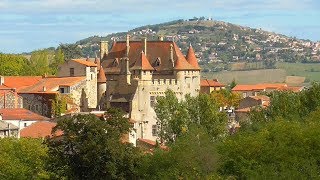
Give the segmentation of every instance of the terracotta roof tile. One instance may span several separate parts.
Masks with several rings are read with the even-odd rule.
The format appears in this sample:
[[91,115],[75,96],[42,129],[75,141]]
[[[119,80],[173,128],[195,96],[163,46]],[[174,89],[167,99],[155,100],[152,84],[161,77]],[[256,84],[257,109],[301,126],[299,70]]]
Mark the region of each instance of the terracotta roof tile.
[[132,68],[131,66],[131,69],[136,70],[154,70],[154,69],[151,65],[149,61],[145,55],[143,51],[140,54],[140,56],[134,64]]
[[4,84],[6,87],[15,88],[16,88],[19,93],[19,91],[20,89],[28,87],[33,85],[39,82],[42,78],[42,76],[5,76],[4,79]]
[[[174,42],[170,41],[147,41],[147,51],[146,58],[148,59],[151,66],[155,67],[156,71],[160,73],[160,72],[169,70],[173,70],[173,64],[170,58],[170,45],[173,44],[174,56],[174,60],[182,60],[182,68],[185,64],[188,67],[185,69],[191,69],[195,70],[195,68],[189,64],[180,50]],[[114,42],[114,43],[110,51],[107,56],[103,59],[101,61],[102,66],[107,74],[116,74],[120,72],[120,63],[114,63],[116,58],[120,59],[126,56],[126,42],[124,41]],[[134,66],[136,61],[141,57],[140,52],[144,50],[144,43],[141,41],[130,41],[129,60],[130,67]],[[156,65],[157,59],[161,60],[160,66]]]
[[26,109],[20,108],[14,108],[10,109],[0,109],[0,113],[2,113],[2,119],[5,120],[27,120],[38,121],[42,121],[49,120],[49,118],[42,116]]
[[190,44],[187,54],[186,58],[189,64],[190,64],[195,68],[200,70],[201,69],[198,63],[198,61],[196,57],[193,49],[191,45],[192,44]]
[[97,63],[96,65],[95,63],[90,61],[88,58],[88,60],[86,59],[72,59],[72,61],[79,63],[86,66],[93,67],[97,67]]
[[[57,93],[59,88],[59,86],[72,86],[77,84],[81,82],[81,81],[85,81],[86,78],[84,77],[46,77],[48,78],[44,78],[40,81],[33,85],[26,88],[20,90],[20,93]],[[46,91],[43,91],[44,86]]]
[[248,91],[259,90],[272,89],[276,89],[274,90],[281,88],[281,87],[285,87],[288,85],[284,84],[275,84],[266,83],[262,84],[248,85],[237,85],[231,90],[234,91]]
[[205,87],[225,87],[225,85],[221,83],[216,79],[211,80],[205,79],[201,79],[200,84],[200,86]]
[[[27,127],[26,127],[20,131],[20,136],[23,137],[40,138],[49,137],[47,136],[53,137],[52,130],[56,125],[56,123],[52,122],[42,121],[44,122],[38,122],[34,123]],[[59,136],[63,134],[63,132],[58,130],[54,135],[57,136]]]
[[176,53],[175,64],[174,69],[177,70],[198,70],[190,64],[189,64],[180,50],[176,44],[175,43],[173,44],[175,55]]

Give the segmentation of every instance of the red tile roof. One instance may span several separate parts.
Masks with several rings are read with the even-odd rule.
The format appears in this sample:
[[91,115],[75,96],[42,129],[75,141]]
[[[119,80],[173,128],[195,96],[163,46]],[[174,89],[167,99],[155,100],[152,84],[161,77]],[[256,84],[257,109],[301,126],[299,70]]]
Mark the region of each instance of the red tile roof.
[[[173,64],[170,58],[170,45],[173,45],[173,57],[175,61],[179,60],[182,62],[178,61],[179,67],[181,66],[185,69],[195,70],[197,69],[189,64],[180,50],[174,42],[170,41],[147,41],[147,49],[146,58],[149,62],[151,66],[153,66],[156,70],[156,72],[160,72],[168,70],[173,70]],[[116,58],[120,59],[126,56],[126,41],[114,42],[114,43],[110,51],[107,56],[103,59],[101,61],[102,66],[107,74],[118,74],[120,71],[120,63],[114,63]],[[133,67],[135,63],[140,57],[141,51],[145,50],[144,49],[144,42],[140,41],[130,41],[129,45],[130,45],[129,53],[128,58],[129,56],[129,67]],[[161,64],[157,67],[157,59],[161,59]]]
[[188,62],[185,58],[184,56],[176,44],[174,43],[173,45],[174,51],[176,55],[175,64],[174,69],[177,70],[201,70],[194,67],[190,64]]
[[201,69],[198,63],[198,61],[196,57],[193,49],[191,45],[192,44],[190,44],[187,54],[186,58],[189,64],[190,64],[197,69],[201,70],[199,69]]
[[142,51],[140,56],[134,64],[132,68],[131,66],[131,69],[136,70],[155,70],[151,65],[149,61],[145,55],[143,51]]
[[107,79],[105,73],[104,69],[102,68],[100,68],[100,69],[97,76],[99,76],[97,78],[97,82],[100,83],[105,83]]
[[263,84],[247,85],[237,85],[231,90],[234,91],[246,91],[261,90],[270,89],[274,89],[276,90],[280,88],[288,86],[285,84],[271,84],[265,83]]
[[95,63],[90,61],[86,59],[72,59],[72,61],[79,63],[86,66],[93,67],[97,67],[97,63],[96,65]]
[[[44,122],[38,122],[34,123],[27,127],[26,127],[20,131],[20,136],[23,137],[40,138],[49,137],[47,136],[53,137],[52,130],[56,125],[56,123],[52,122],[42,121]],[[63,134],[63,132],[59,130],[53,134],[56,136],[59,136]]]
[[14,108],[10,109],[0,109],[0,113],[2,114],[2,119],[5,120],[25,120],[38,121],[42,121],[49,120],[49,118],[42,116],[26,109],[20,108]]
[[205,87],[225,87],[225,85],[221,83],[216,79],[211,80],[205,79],[201,79],[200,84],[200,86]]
[[16,88],[19,93],[19,91],[20,89],[28,87],[33,85],[39,82],[42,78],[42,76],[5,76],[4,79],[4,86],[12,88]]
[[[46,77],[48,78],[44,78],[40,81],[33,85],[26,88],[20,90],[20,93],[57,93],[58,91],[59,86],[72,86],[77,84],[81,82],[81,81],[85,81],[86,78],[84,77]],[[45,86],[45,90],[44,92],[44,88]]]

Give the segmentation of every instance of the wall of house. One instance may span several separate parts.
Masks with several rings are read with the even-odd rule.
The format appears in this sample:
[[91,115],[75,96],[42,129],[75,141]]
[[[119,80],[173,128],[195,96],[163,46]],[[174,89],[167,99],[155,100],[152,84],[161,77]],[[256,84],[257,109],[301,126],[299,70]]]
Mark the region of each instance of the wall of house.
[[80,76],[86,76],[87,70],[86,71],[86,66],[84,65],[70,60],[60,66],[59,67],[58,74],[57,72],[57,77],[70,77],[70,68],[74,68],[74,75],[75,77]]
[[18,138],[19,131],[16,129],[11,129],[10,132],[10,136],[9,134],[9,130],[0,130],[0,138],[9,137],[13,137]]
[[23,98],[21,96],[17,95],[13,92],[7,92],[5,95],[1,96],[0,97],[0,109],[3,108],[22,108],[23,106]]
[[34,123],[38,121],[26,120],[2,120],[8,123],[10,123],[18,127],[19,127],[20,130],[28,126],[29,126]]
[[23,100],[23,108],[27,109],[35,113],[42,115],[42,116],[51,117],[51,103],[54,98],[54,95],[38,94],[19,94],[22,96]]

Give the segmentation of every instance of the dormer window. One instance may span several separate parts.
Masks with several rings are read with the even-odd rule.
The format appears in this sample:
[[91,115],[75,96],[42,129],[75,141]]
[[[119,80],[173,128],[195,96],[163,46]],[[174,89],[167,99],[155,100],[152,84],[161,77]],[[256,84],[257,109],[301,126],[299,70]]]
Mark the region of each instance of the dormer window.
[[155,60],[155,65],[156,67],[161,65],[161,61],[160,57],[157,57],[156,62]]
[[118,58],[115,58],[112,64],[113,67],[117,67],[119,65],[119,61]]

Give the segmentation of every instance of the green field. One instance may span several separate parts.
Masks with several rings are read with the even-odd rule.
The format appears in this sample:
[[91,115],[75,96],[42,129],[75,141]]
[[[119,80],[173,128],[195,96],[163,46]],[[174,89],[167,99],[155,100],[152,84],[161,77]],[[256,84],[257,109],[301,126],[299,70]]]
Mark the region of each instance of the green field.
[[280,62],[276,64],[277,69],[266,69],[246,71],[228,71],[214,72],[202,73],[202,78],[209,78],[207,79],[217,78],[221,82],[226,84],[230,83],[234,78],[237,83],[245,84],[268,83],[266,82],[273,83],[281,83],[285,82],[286,76],[301,76],[306,77],[306,82],[316,81],[320,82],[320,64],[315,64],[293,63],[288,63]]

